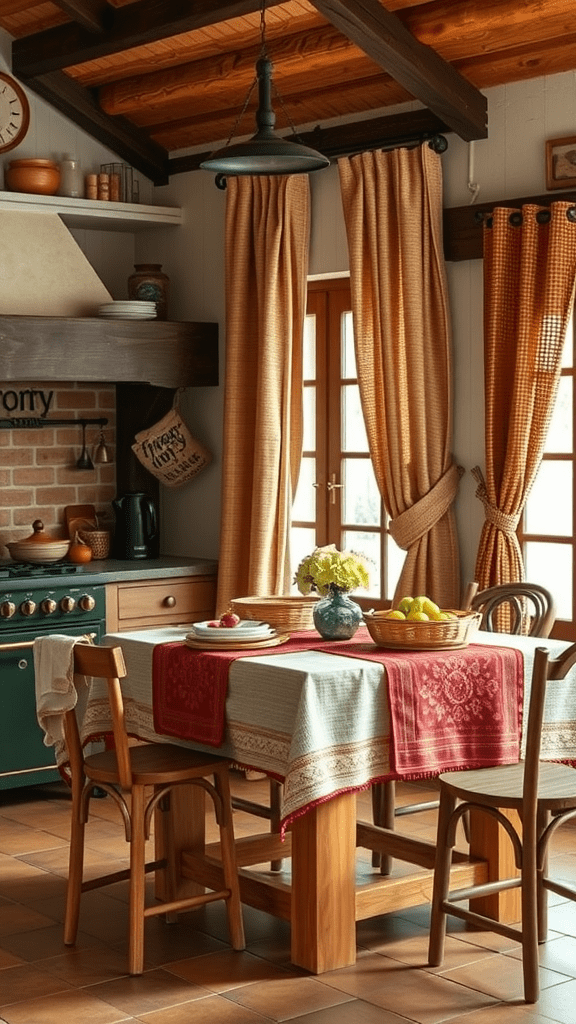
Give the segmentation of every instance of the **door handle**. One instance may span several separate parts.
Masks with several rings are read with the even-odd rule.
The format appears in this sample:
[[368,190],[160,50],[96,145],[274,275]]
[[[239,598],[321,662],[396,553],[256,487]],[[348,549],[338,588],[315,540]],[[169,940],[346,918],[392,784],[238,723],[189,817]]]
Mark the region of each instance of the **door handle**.
[[330,503],[335,505],[336,501],[336,493],[335,493],[337,489],[342,489],[344,485],[336,482],[336,474],[332,474],[332,478],[330,482],[327,483],[327,488],[330,493]]

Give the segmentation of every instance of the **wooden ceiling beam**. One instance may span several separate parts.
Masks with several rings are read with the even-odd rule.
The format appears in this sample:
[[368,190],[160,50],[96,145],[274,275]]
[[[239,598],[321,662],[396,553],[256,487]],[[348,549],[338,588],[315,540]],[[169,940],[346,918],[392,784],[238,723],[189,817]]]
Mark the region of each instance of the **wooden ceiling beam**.
[[[139,0],[120,8],[111,8],[113,15],[111,26],[99,35],[74,22],[15,40],[12,46],[12,70],[19,79],[27,81],[37,76],[146,44],[259,11],[262,0],[190,0],[186,4],[179,0]],[[268,7],[277,6],[282,0],[267,0]]]
[[39,76],[28,83],[29,87],[73,122],[151,180],[156,185],[168,184],[168,152],[124,118],[111,118],[102,112],[93,97],[91,92],[79,86],[61,72],[55,72],[49,75]]
[[433,50],[416,39],[397,16],[389,12],[376,0],[311,0],[312,5],[332,24],[359,47],[417,99],[448,124],[465,141],[487,138],[487,99]]
[[105,0],[52,0],[55,5],[73,20],[91,33],[101,33],[111,24],[113,17],[113,10]]

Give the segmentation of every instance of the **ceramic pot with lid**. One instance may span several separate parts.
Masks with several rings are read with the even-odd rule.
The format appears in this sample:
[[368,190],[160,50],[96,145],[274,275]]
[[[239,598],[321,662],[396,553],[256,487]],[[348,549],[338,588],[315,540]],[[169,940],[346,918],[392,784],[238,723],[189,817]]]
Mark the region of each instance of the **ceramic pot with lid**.
[[34,563],[38,564],[55,562],[65,557],[70,547],[70,539],[55,538],[44,530],[44,523],[40,520],[36,520],[33,524],[33,532],[29,537],[6,545],[14,561]]

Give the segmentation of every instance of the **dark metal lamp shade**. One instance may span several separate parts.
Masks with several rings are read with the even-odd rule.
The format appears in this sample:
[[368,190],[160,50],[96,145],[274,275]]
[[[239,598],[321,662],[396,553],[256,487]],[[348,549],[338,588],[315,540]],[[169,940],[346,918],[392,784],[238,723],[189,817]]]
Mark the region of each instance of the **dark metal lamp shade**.
[[227,146],[211,154],[200,166],[204,169],[227,176],[252,175],[284,175],[306,173],[329,166],[329,159],[317,151],[302,144],[279,136],[274,132],[275,116],[271,103],[272,62],[266,57],[261,57],[256,64],[259,94],[259,102],[256,117],[257,133],[247,141]]

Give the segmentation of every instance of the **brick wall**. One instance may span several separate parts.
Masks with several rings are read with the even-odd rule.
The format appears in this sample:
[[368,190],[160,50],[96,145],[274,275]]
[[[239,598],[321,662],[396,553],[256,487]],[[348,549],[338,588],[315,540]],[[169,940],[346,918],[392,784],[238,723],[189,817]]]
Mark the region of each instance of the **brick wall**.
[[[0,429],[0,557],[8,557],[6,542],[29,537],[34,519],[42,519],[45,529],[55,534],[64,534],[64,506],[89,503],[109,522],[112,516],[110,502],[116,496],[115,475],[115,442],[116,398],[114,385],[88,384],[35,384],[11,382],[0,386],[0,420],[30,416],[46,419],[107,418],[109,422],[103,429],[110,462],[102,464],[94,463],[94,470],[82,470],[75,467],[82,450],[82,429],[80,425],[60,426],[25,429]],[[92,459],[99,437],[100,427],[90,424],[86,429],[86,448]]]

